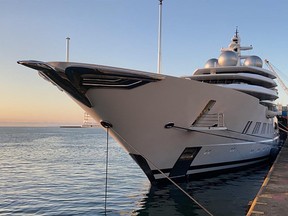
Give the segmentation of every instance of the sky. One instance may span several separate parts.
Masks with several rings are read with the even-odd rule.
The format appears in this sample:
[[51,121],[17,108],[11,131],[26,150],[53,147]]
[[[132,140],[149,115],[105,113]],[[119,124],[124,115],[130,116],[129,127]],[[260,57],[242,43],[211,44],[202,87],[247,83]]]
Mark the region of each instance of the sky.
[[[158,0],[20,0],[0,0],[0,125],[4,126],[51,125],[74,124],[82,124],[84,112],[64,93],[58,90],[55,86],[39,77],[36,71],[17,64],[17,60],[62,61],[66,60],[66,37],[70,37],[70,61],[106,65],[152,72],[157,71]],[[243,0],[239,1],[225,0],[163,0],[162,61],[162,73],[175,76],[191,75],[196,68],[203,67],[208,59],[218,57],[221,49],[229,44],[237,25],[243,46],[253,45],[254,49],[244,54],[257,55],[263,59],[267,59],[277,68],[285,83],[288,87],[288,30],[287,26],[288,18],[288,0]],[[279,88],[280,96],[279,103],[288,104],[287,96]]]

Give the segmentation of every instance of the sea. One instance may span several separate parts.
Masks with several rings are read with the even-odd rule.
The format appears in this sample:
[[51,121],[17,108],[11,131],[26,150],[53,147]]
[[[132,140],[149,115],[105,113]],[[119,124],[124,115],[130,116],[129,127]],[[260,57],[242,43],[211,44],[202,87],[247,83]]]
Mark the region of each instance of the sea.
[[[107,152],[107,133],[103,128],[70,128],[48,127],[0,127],[0,215],[68,215],[129,215],[156,216],[209,215],[202,208],[176,187],[171,184],[156,187],[151,185],[143,172],[133,160],[109,135]],[[269,169],[269,164],[234,172],[193,180],[178,185],[213,215],[228,216],[245,215],[249,204],[258,192]],[[108,153],[108,166],[106,202],[105,201],[106,165],[106,154]]]

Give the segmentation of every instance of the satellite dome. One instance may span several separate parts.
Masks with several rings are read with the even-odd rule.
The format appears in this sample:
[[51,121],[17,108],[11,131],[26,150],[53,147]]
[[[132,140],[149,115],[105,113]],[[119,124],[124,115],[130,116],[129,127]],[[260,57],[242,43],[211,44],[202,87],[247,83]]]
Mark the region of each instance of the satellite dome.
[[253,55],[255,56],[250,56],[245,59],[244,64],[246,66],[251,66],[258,67],[262,68],[263,64],[263,62],[261,58],[257,56]]
[[236,52],[232,51],[223,51],[219,57],[218,60],[219,65],[222,66],[236,66],[238,62],[238,56]]
[[218,67],[219,66],[218,61],[218,59],[214,58],[210,59],[206,62],[206,63],[204,67],[207,68],[211,68]]

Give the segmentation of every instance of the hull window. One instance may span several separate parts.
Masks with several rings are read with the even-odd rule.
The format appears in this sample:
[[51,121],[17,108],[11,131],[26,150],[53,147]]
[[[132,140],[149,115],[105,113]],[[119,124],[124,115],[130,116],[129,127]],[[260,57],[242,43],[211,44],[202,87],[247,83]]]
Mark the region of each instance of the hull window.
[[248,131],[252,123],[252,121],[248,121],[244,128],[242,132],[242,134],[246,134]]
[[261,131],[261,134],[265,134],[266,131],[267,123],[263,123]]
[[252,132],[252,134],[258,134],[261,124],[261,122],[256,122],[256,123]]

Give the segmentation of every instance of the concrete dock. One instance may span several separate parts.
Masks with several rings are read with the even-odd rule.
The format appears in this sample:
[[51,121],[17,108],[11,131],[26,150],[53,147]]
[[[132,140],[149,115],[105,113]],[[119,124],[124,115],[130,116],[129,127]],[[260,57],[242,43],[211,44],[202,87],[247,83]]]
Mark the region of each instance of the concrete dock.
[[277,216],[288,215],[288,139],[287,139],[276,159],[262,185],[260,190],[254,200],[246,216],[263,216],[261,215]]

